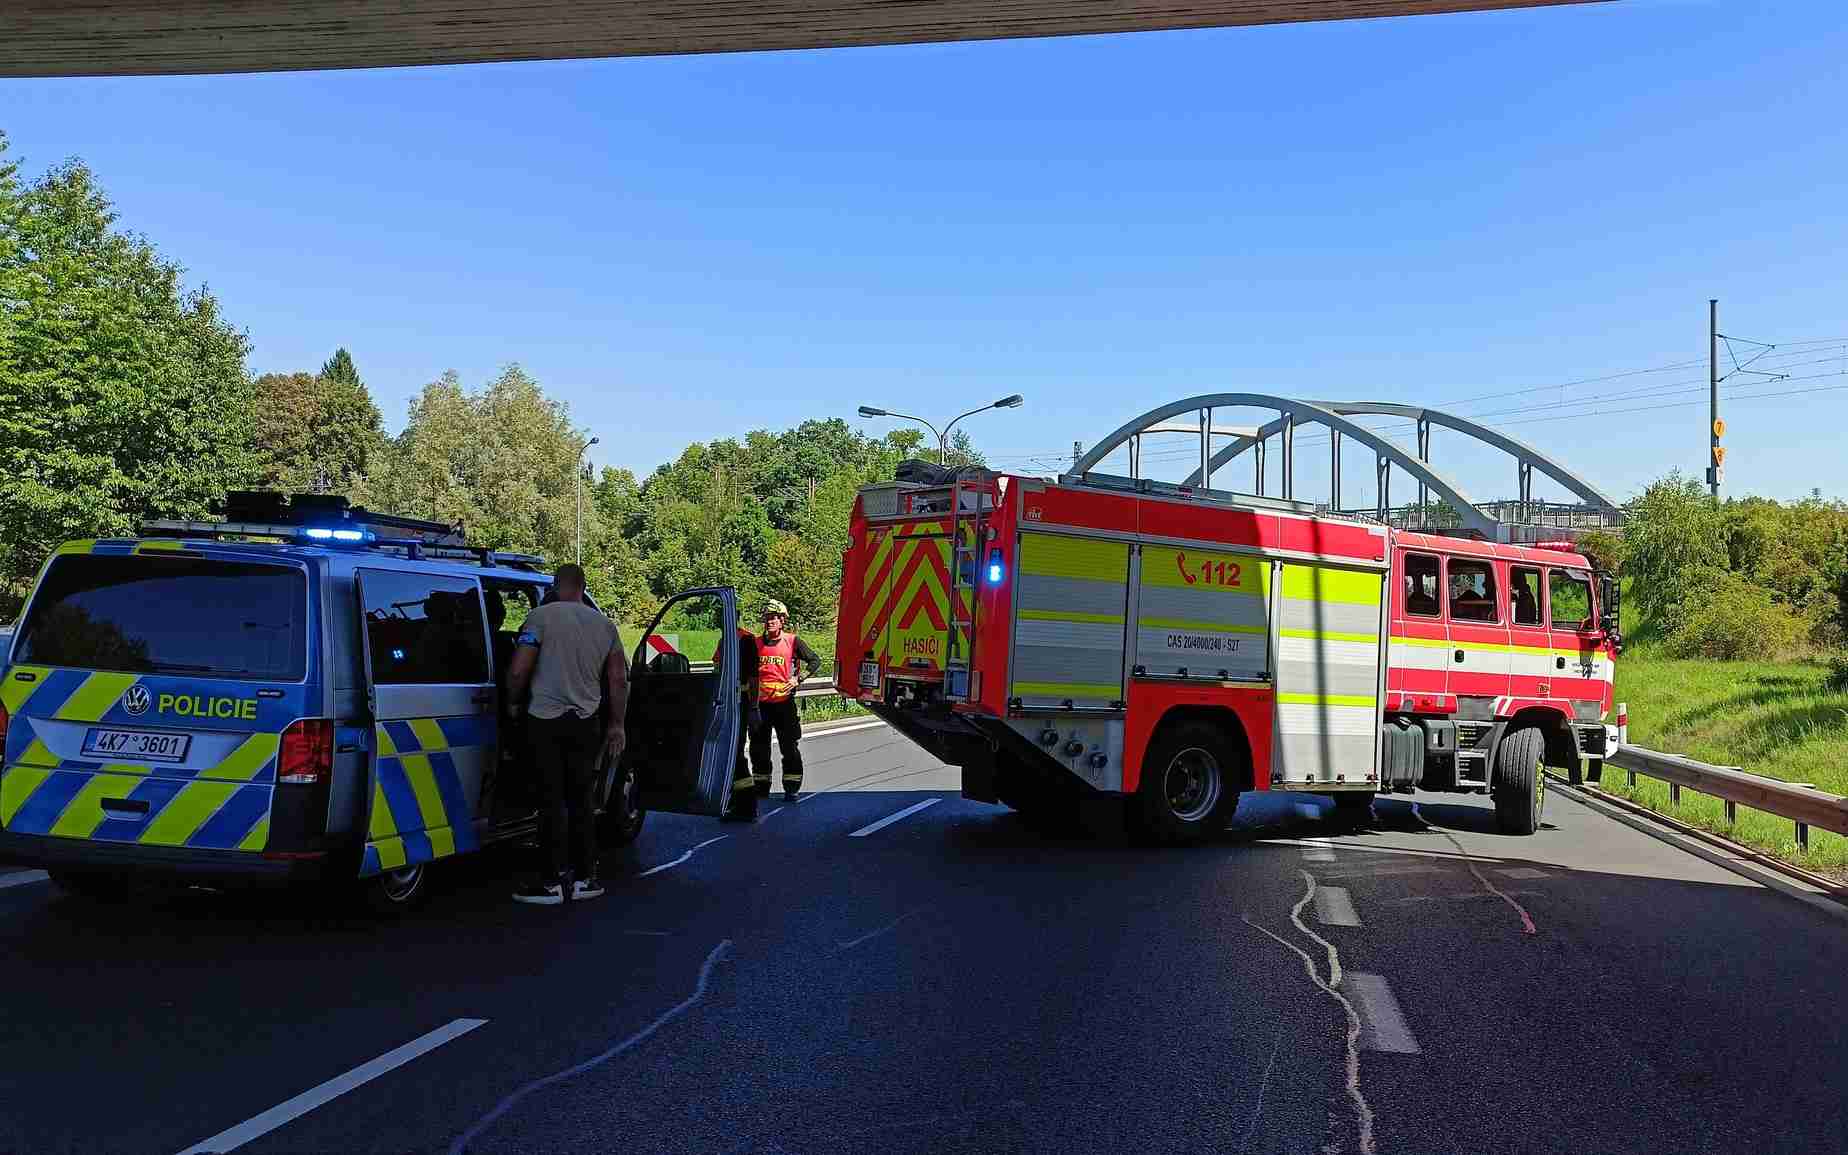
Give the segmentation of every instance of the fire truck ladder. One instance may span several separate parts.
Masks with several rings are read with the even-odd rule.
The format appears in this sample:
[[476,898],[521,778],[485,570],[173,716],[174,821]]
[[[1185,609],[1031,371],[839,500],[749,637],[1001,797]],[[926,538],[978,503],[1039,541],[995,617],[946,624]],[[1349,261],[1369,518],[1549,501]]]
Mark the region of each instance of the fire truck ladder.
[[[1365,517],[1402,528],[1461,533],[1493,541],[1516,542],[1623,525],[1622,507],[1595,486],[1526,443],[1461,416],[1426,407],[1387,402],[1302,400],[1261,393],[1216,393],[1185,398],[1151,410],[1120,427],[1079,459],[1061,480],[1100,480],[1091,473],[1116,449],[1128,448],[1131,484],[1147,487],[1142,471],[1141,439],[1152,434],[1185,433],[1199,438],[1199,464],[1181,483],[1181,489],[1210,491],[1215,472],[1248,451],[1254,456],[1253,496],[1265,497],[1267,448],[1275,441],[1281,451],[1281,499],[1295,501],[1295,431],[1302,423],[1324,426],[1330,438],[1330,497],[1325,509]],[[1515,458],[1518,497],[1509,501],[1479,503],[1430,462],[1432,426],[1446,427]],[[1342,507],[1340,456],[1344,437],[1375,450],[1376,504],[1369,510]],[[1416,431],[1416,455],[1352,419],[1358,416],[1388,416],[1410,420]],[[1280,416],[1258,428],[1214,425],[1214,410],[1231,407],[1271,410]],[[1533,474],[1537,469],[1581,499],[1577,504],[1534,501]],[[1417,504],[1394,507],[1390,499],[1391,469],[1396,465],[1418,483]],[[1197,424],[1169,420],[1183,414],[1197,415]],[[1215,438],[1227,442],[1215,451]]]
[[998,499],[998,489],[993,477],[963,476],[953,482],[951,494],[951,544],[949,625],[944,672],[944,694],[952,700],[966,700],[970,694],[969,680],[976,642],[975,615],[981,579],[982,553],[986,544],[988,515]]

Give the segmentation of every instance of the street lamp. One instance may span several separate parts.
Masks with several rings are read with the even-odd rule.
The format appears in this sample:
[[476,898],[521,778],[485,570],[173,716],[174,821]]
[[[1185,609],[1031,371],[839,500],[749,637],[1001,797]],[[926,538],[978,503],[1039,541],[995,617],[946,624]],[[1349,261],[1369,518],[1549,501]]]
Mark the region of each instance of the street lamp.
[[940,431],[930,422],[920,417],[867,405],[858,406],[859,416],[868,418],[889,417],[915,422],[926,427],[937,437],[939,444],[939,465],[946,464],[949,435],[957,423],[967,417],[992,409],[1013,408],[1021,406],[1024,402],[1023,395],[1015,394],[963,413],[953,419]]
[[581,567],[582,559],[583,537],[582,499],[583,459],[589,448],[600,443],[600,438],[592,436],[581,448],[574,473],[576,500],[576,561]]

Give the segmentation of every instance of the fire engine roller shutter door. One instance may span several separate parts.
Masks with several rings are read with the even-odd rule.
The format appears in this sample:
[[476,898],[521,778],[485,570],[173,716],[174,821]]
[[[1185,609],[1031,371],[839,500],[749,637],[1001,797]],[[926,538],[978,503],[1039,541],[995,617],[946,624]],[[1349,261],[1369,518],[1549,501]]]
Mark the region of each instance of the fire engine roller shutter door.
[[1039,533],[1023,533],[1019,545],[1011,696],[1026,706],[1060,706],[1069,700],[1074,707],[1109,708],[1122,701],[1129,557],[1128,543]]
[[1331,781],[1339,774],[1351,782],[1373,773],[1378,723],[1379,636],[1383,574],[1286,563],[1282,567],[1277,675],[1278,766],[1286,782]]
[[1268,648],[1270,579],[1271,564],[1267,559],[1168,546],[1144,546],[1138,596],[1135,664],[1151,675],[1175,675],[1184,669],[1192,676],[1217,677],[1222,670],[1232,679],[1257,680],[1267,677],[1270,667]]

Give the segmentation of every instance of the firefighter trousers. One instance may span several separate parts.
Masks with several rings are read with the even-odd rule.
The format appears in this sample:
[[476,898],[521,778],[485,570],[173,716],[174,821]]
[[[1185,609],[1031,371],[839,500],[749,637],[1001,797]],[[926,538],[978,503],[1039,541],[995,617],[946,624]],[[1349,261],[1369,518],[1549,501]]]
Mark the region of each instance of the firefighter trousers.
[[799,748],[801,729],[796,701],[792,698],[776,702],[762,702],[760,706],[761,720],[752,732],[750,757],[756,787],[760,793],[768,793],[772,784],[772,772],[770,740],[774,730],[781,757],[783,789],[787,792],[800,792],[803,778],[803,765]]
[[746,747],[748,735],[748,711],[741,711],[735,755],[734,775],[726,817],[738,820],[754,819],[757,811],[757,793],[754,780],[746,756]]

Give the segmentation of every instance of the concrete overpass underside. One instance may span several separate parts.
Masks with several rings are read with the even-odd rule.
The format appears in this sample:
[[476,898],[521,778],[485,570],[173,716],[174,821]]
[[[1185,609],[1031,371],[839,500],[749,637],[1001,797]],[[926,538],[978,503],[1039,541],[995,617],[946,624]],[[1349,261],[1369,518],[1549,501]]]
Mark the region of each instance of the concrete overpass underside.
[[0,4],[0,76],[47,76],[209,73],[419,65],[540,59],[659,55],[916,43],[1268,24],[1517,8],[1588,0],[771,0],[372,0],[3,0]]

